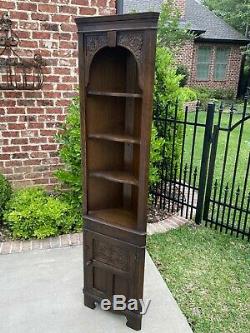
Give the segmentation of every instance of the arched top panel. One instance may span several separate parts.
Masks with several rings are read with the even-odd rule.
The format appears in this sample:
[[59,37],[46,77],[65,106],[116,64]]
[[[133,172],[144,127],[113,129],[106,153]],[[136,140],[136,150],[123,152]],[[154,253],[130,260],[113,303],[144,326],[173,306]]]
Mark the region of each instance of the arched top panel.
[[132,52],[126,48],[119,46],[114,47],[104,47],[100,49],[95,54],[92,59],[89,69],[89,74],[88,85],[89,89],[94,90],[128,93],[141,93],[140,83],[139,76],[139,66],[137,62],[136,58]]

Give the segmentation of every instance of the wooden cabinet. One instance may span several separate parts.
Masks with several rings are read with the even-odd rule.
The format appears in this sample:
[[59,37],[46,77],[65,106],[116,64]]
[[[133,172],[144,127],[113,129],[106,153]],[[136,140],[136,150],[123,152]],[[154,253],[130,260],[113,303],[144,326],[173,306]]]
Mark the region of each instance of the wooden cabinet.
[[[85,276],[84,281],[85,305],[94,308],[94,303],[104,298],[112,299],[114,294],[124,294],[128,299],[132,298],[139,299],[143,297],[143,283],[147,214],[148,174],[150,139],[152,116],[152,98],[156,39],[157,13],[145,13],[102,17],[76,18],[79,34],[79,49],[82,149],[84,177],[84,260]],[[141,329],[141,314],[124,310],[128,320],[127,325],[135,329]]]

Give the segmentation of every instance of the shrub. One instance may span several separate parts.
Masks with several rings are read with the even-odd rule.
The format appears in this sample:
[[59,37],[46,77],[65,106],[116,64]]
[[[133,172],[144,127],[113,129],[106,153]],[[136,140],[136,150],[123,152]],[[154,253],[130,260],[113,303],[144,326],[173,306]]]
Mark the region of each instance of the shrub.
[[162,152],[164,143],[164,139],[158,136],[158,133],[155,125],[153,124],[152,128],[151,137],[151,150],[150,154],[149,175],[149,182],[150,186],[152,186],[160,181],[160,176],[158,164],[162,159]]
[[183,87],[181,90],[181,97],[182,95],[181,99],[185,102],[188,102],[197,101],[198,98],[197,95],[196,91],[188,87]]
[[[184,88],[180,88],[180,81],[182,76],[176,74],[176,67],[171,53],[164,48],[158,47],[156,55],[156,71],[155,78],[154,101],[154,112],[157,118],[165,119],[167,111],[168,113],[168,118],[174,117],[177,110],[177,119],[183,119],[184,115],[184,103],[186,100],[185,92]],[[176,127],[176,133],[174,133],[174,124],[168,124],[167,134],[165,131],[165,121],[154,122],[157,130],[157,137],[163,139],[163,148],[165,152],[165,162],[169,165],[173,157],[173,166],[174,165],[179,162],[181,153],[182,131],[182,126],[178,125]],[[158,160],[152,161],[151,164],[158,168],[158,174],[160,174],[160,163],[162,157]],[[173,148],[173,138],[175,134],[175,145]],[[178,107],[176,107],[176,101],[178,101]],[[172,157],[172,149],[173,151],[173,155]]]
[[186,66],[181,64],[177,65],[176,75],[177,73],[177,75],[181,75],[182,77],[180,81],[180,87],[185,87],[187,84],[189,77],[189,72]]
[[6,207],[6,210],[4,214],[4,222],[5,224],[11,232],[13,238],[22,238],[20,239],[37,238],[42,239],[47,237],[81,230],[82,221],[81,216],[78,211],[74,209],[71,205],[56,197],[50,196],[43,190],[39,188],[29,188],[27,189],[23,189],[13,193],[11,198]]
[[1,174],[0,175],[0,220],[1,222],[2,218],[6,205],[9,200],[11,196],[12,191],[11,186],[7,179]]
[[231,100],[235,99],[235,93],[233,90],[229,89],[214,89],[202,87],[198,88],[193,88],[197,95],[198,99],[203,107],[206,108],[208,103],[211,101],[218,100]]
[[61,144],[59,155],[65,167],[56,171],[55,175],[68,191],[63,192],[65,197],[72,204],[79,207],[81,206],[82,196],[82,182],[81,159],[81,147],[80,143],[81,139],[80,128],[80,109],[79,96],[73,98],[68,110],[68,115],[67,115],[65,124],[62,129],[61,133],[56,136],[57,141]]

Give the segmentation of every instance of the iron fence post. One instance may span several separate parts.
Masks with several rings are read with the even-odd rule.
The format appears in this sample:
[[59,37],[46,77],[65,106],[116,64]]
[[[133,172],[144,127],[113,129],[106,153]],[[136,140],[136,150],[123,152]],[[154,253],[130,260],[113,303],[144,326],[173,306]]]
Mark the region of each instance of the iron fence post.
[[204,202],[206,184],[207,182],[208,164],[210,153],[210,148],[212,140],[212,133],[214,118],[215,109],[215,105],[214,103],[210,103],[208,104],[207,113],[205,131],[204,135],[203,148],[201,166],[199,182],[199,187],[197,203],[197,207],[195,220],[196,224],[200,224],[202,221]]

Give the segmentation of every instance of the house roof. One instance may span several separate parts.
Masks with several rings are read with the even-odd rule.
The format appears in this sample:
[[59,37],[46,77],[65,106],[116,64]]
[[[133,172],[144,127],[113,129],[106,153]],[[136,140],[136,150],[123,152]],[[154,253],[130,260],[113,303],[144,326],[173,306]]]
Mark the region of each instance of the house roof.
[[[217,16],[205,6],[201,4],[200,0],[186,0],[185,11],[185,16],[181,22],[182,27],[183,25],[190,26],[190,30],[200,33],[198,40],[220,42],[218,41],[229,42],[235,42],[245,44],[249,42],[249,40],[225,22],[224,20]],[[128,13],[134,11],[138,12],[151,10],[159,12],[162,4],[164,0],[123,0],[123,7],[124,13]]]
[[163,0],[123,0],[123,12],[126,13],[130,13],[134,11],[138,12],[147,11],[153,11],[160,12],[161,6],[163,2]]

